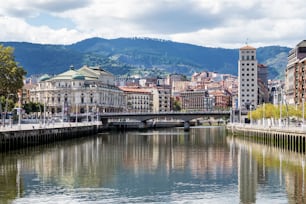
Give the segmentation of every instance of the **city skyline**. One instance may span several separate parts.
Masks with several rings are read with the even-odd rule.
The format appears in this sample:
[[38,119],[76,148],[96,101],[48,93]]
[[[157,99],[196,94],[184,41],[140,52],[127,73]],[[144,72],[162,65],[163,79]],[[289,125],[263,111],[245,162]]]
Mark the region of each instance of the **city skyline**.
[[270,1],[256,0],[252,1],[232,0],[221,0],[216,2],[205,0],[190,0],[186,1],[172,0],[159,0],[151,2],[144,2],[140,0],[113,1],[107,0],[91,0],[75,1],[43,0],[34,2],[26,0],[12,0],[3,5],[0,9],[0,25],[5,32],[0,33],[0,41],[21,41],[46,44],[71,44],[92,37],[99,37],[109,39],[121,37],[146,37],[162,39],[210,47],[239,48],[246,43],[250,44],[255,47],[274,45],[293,47],[304,38],[306,27],[306,20],[303,15],[306,9],[302,0],[284,1]]

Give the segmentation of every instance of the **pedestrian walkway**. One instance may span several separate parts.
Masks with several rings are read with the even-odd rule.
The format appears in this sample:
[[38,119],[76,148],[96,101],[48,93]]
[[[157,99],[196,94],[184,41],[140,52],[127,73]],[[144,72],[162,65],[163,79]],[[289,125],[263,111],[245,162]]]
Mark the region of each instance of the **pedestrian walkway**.
[[36,123],[30,124],[11,124],[13,125],[8,124],[5,126],[0,126],[0,132],[15,131],[29,130],[38,129],[46,129],[61,128],[83,126],[87,126],[98,125],[98,123],[96,122],[77,122],[79,123],[71,122],[56,122],[58,123],[40,124]]

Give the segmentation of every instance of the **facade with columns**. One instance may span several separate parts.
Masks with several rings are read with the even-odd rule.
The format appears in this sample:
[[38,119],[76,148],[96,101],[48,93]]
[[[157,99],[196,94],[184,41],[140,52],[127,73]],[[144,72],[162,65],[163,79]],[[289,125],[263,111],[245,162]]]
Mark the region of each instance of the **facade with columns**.
[[99,112],[120,112],[126,110],[126,100],[123,92],[119,88],[115,86],[115,77],[110,73],[98,67],[92,67],[84,66],[76,70],[72,65],[69,70],[58,75],[51,77],[47,75],[43,75],[38,82],[37,85],[30,90],[30,100],[33,102],[38,102],[44,105],[48,114],[69,116],[71,114],[81,114],[89,113],[93,114]]

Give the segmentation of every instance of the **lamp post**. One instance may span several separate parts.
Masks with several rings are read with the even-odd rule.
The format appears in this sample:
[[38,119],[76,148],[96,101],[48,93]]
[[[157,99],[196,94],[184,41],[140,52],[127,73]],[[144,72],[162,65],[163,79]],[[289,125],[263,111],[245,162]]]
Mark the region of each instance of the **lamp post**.
[[86,105],[86,112],[87,124],[89,123],[89,108],[87,103]]
[[46,125],[46,99],[44,96],[44,114],[43,118],[44,116],[43,121],[43,125],[45,129]]
[[241,107],[240,105],[239,112],[239,123],[241,124],[242,123],[241,116]]
[[283,101],[282,92],[282,88],[281,90],[281,94],[280,97],[281,95],[280,102],[280,118],[279,125],[281,128],[282,124],[282,105]]
[[262,118],[263,122],[263,126],[265,126],[265,103],[263,103],[263,120]]
[[250,105],[250,123],[252,126],[252,105]]
[[19,92],[18,95],[18,102],[19,108],[18,123],[18,127],[20,131],[21,128],[21,99],[22,93]]
[[302,131],[304,128],[304,113],[305,111],[304,106],[305,100],[303,96],[302,101]]
[[76,118],[75,119],[76,125],[77,127],[78,121],[78,104],[76,102],[76,108],[75,112]]
[[64,111],[65,107],[65,102],[63,102],[62,107],[62,126],[64,126],[64,113],[65,109]]
[[232,125],[232,108],[230,108],[230,122]]
[[97,108],[96,113],[96,123],[98,126],[99,122],[99,108]]
[[7,99],[6,97],[5,111],[3,123],[3,127],[5,127],[5,122],[7,114],[8,104],[9,97],[15,95],[13,94],[8,94]]

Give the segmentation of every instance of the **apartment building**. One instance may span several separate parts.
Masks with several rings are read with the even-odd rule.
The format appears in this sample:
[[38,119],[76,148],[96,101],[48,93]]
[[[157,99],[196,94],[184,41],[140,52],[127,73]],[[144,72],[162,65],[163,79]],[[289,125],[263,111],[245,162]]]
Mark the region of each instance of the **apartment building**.
[[152,112],[153,110],[153,95],[151,91],[147,89],[138,87],[119,87],[125,94],[126,99],[127,103],[127,111],[130,112]]
[[251,46],[247,45],[239,49],[238,71],[238,79],[239,83],[238,92],[238,108],[241,109],[245,109],[249,110],[251,105],[256,107],[258,103],[258,69],[256,55],[256,48],[255,48]]
[[288,55],[288,63],[286,69],[285,89],[282,96],[286,103],[291,104],[298,104],[302,103],[302,99],[305,98],[306,88],[306,66],[305,68],[306,62],[306,40],[302,41],[296,45],[296,47],[291,50]]

